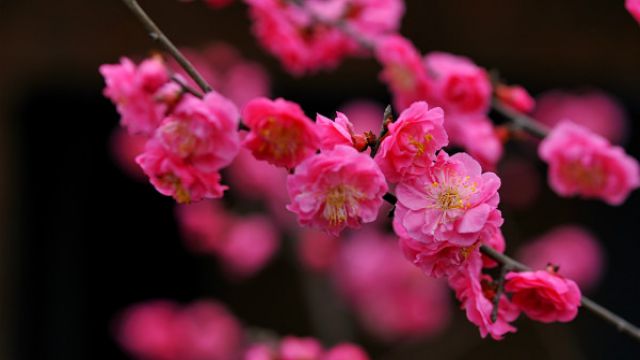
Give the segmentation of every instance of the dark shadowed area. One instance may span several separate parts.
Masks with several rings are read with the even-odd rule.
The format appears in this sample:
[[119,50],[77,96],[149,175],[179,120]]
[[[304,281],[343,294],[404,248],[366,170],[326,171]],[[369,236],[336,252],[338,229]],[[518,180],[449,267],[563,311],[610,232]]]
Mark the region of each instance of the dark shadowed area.
[[[222,300],[246,324],[273,329],[282,334],[314,335],[294,266],[281,255],[256,277],[240,284],[225,279],[211,258],[194,255],[183,247],[174,220],[174,201],[157,193],[149,184],[132,181],[114,164],[107,144],[119,118],[112,104],[100,94],[104,84],[97,70],[102,63],[114,63],[122,55],[145,55],[158,48],[120,1],[44,0],[0,0],[0,287],[0,359],[50,360],[127,359],[112,337],[113,318],[119,310],[134,302],[163,297],[183,302],[208,296]],[[505,79],[523,85],[534,94],[553,88],[599,87],[617,97],[630,113],[631,127],[626,149],[634,158],[640,158],[640,27],[624,9],[623,1],[535,0],[408,0],[402,30],[423,52],[441,50],[469,56],[486,69],[498,69]],[[378,81],[378,65],[371,59],[350,59],[335,71],[302,78],[291,77],[253,41],[245,6],[240,2],[216,12],[198,3],[184,3],[174,0],[139,1],[178,45],[197,47],[215,40],[234,44],[246,57],[263,63],[272,75],[274,94],[299,102],[308,114],[331,114],[344,102],[358,97],[390,102],[385,86]],[[475,327],[457,310],[453,324],[441,335],[427,341],[393,346],[380,344],[357,331],[356,341],[365,345],[374,359],[638,359],[640,345],[585,311],[572,324],[541,324],[522,318],[516,322],[519,332],[500,342],[481,340]],[[591,297],[640,325],[638,266],[640,230],[640,194],[634,193],[623,206],[611,207],[600,202],[557,198],[544,183],[539,200],[529,210],[504,209],[508,253],[520,243],[561,223],[584,223],[602,240],[608,259],[605,279]],[[539,169],[545,169],[533,153],[523,151]]]

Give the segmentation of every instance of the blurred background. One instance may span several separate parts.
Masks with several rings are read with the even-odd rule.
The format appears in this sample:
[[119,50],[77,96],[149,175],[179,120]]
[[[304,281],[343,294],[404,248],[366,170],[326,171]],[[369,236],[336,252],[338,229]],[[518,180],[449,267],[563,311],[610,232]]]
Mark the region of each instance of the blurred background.
[[[119,118],[113,105],[101,95],[104,84],[97,68],[103,63],[116,63],[121,55],[144,57],[158,48],[120,1],[42,0],[0,0],[0,269],[0,359],[129,359],[114,339],[114,317],[131,303],[160,298],[186,303],[203,297],[221,300],[243,323],[285,334],[317,336],[329,343],[335,342],[331,331],[318,332],[308,308],[309,291],[296,272],[298,265],[286,257],[286,246],[261,272],[247,280],[231,280],[221,271],[217,260],[186,248],[175,220],[174,201],[158,194],[148,183],[133,180],[116,164],[110,143]],[[623,1],[533,0],[409,0],[401,31],[424,52],[440,50],[468,56],[486,69],[499,69],[502,77],[524,86],[536,95],[551,89],[601,89],[622,106],[626,123],[618,140],[636,160],[640,155],[640,27],[624,9]],[[602,277],[588,295],[636,324],[640,324],[640,298],[638,274],[640,196],[636,191],[623,206],[611,207],[600,202],[557,198],[547,187],[543,167],[529,146],[516,146],[499,169],[505,172],[505,192],[511,192],[513,201],[503,201],[508,252],[513,254],[523,243],[565,223],[583,224],[598,240],[604,255]],[[452,318],[441,331],[411,342],[382,342],[362,329],[349,314],[352,340],[365,345],[374,359],[515,359],[638,359],[639,345],[586,311],[570,324],[539,325],[523,317],[515,323],[519,330],[501,342],[481,340],[474,325],[469,324],[449,293]],[[253,40],[245,7],[240,2],[214,12],[200,2],[140,1],[159,25],[178,45],[196,48],[221,40],[238,48],[243,57],[263,64],[271,79],[272,94],[300,102],[309,116],[318,112],[329,115],[352,99],[365,98],[384,105],[390,101],[385,86],[378,81],[378,65],[371,59],[349,59],[335,71],[302,78],[291,77]],[[334,297],[322,275],[314,274],[310,277],[322,283],[315,297]],[[508,163],[530,163],[525,169],[508,167]],[[232,193],[228,202],[232,203],[243,194]],[[579,246],[573,255],[583,256]]]

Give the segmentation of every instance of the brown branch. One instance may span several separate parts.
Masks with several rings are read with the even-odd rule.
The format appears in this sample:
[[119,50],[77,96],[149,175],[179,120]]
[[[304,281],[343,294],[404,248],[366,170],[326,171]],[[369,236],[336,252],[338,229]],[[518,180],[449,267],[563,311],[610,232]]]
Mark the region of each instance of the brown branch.
[[508,107],[499,100],[494,98],[492,102],[492,107],[499,113],[506,117],[517,127],[528,132],[533,135],[542,138],[546,137],[550,130],[544,125],[534,119]]
[[205,93],[212,91],[211,87],[198,72],[195,68],[189,61],[180,51],[164,34],[136,1],[137,0],[122,0],[125,5],[130,9],[143,24],[149,33],[149,36],[154,40],[159,42],[175,59],[180,65],[198,85]]
[[203,98],[203,94],[202,94],[198,91],[187,84],[179,77],[178,77],[174,75],[171,78],[171,80],[178,84],[181,88],[183,92],[189,93],[201,99]]

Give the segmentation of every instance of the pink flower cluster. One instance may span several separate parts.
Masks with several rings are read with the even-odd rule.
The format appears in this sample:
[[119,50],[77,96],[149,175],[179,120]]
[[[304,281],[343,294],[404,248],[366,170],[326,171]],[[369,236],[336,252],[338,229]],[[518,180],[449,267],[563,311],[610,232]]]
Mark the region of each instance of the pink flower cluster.
[[551,132],[540,144],[538,150],[540,157],[549,164],[548,178],[551,188],[560,195],[566,197],[579,195],[584,198],[598,198],[612,205],[620,205],[632,191],[640,186],[640,167],[635,159],[627,155],[622,148],[612,145],[604,138],[573,122],[566,121],[557,125]]
[[444,124],[452,144],[461,146],[488,168],[494,168],[502,153],[502,145],[487,115],[489,110],[492,93],[492,87],[487,72],[467,58],[441,52],[432,52],[423,57],[410,41],[398,35],[386,36],[376,44],[376,57],[383,67],[381,78],[389,87],[394,97],[396,109],[403,110],[416,101],[422,100],[442,108],[446,114],[446,120]]
[[218,360],[231,360],[236,358],[241,354],[244,331],[236,318],[220,303],[208,300],[201,300],[183,307],[170,301],[158,300],[129,306],[119,317],[115,326],[117,340],[126,351],[136,358],[147,360],[199,360],[203,359]]
[[334,25],[339,23],[365,38],[372,39],[389,32],[396,31],[404,11],[404,6],[402,0],[312,0],[299,3],[292,1],[268,0],[244,0],[249,5],[255,35],[264,47],[281,61],[283,65],[289,72],[299,75],[304,73],[333,68],[345,57],[359,54],[364,51],[359,44],[342,30]]
[[333,272],[333,278],[367,330],[377,337],[388,341],[406,339],[415,339],[434,335],[442,331],[448,325],[450,317],[449,295],[446,283],[440,280],[425,278],[419,269],[409,264],[398,252],[396,238],[379,231],[367,228],[352,235],[344,240],[339,250]]
[[356,345],[349,343],[345,343],[339,344],[327,350],[314,338],[301,338],[289,336],[282,339],[279,344],[265,343],[257,343],[248,348],[244,356],[243,360],[369,360],[368,356],[363,349]]
[[220,184],[221,177],[219,171],[230,164],[240,149],[240,138],[237,130],[239,115],[238,110],[232,102],[215,92],[208,93],[203,99],[182,92],[181,86],[169,80],[169,72],[163,62],[157,58],[145,60],[138,68],[129,59],[123,59],[119,65],[103,65],[100,70],[104,77],[107,85],[104,92],[117,106],[122,118],[122,124],[126,126],[132,134],[139,134],[148,138],[144,152],[137,157],[136,161],[160,193],[173,197],[180,203],[187,203],[205,198],[220,198],[227,187]]
[[636,0],[626,0],[625,2],[625,6],[627,10],[639,24],[640,22],[640,1]]
[[195,204],[178,206],[175,213],[184,239],[189,247],[195,252],[216,256],[220,258],[225,269],[233,276],[239,278],[245,278],[254,275],[270,261],[279,247],[280,234],[269,218],[262,215],[252,215],[240,217],[226,211],[218,203],[204,201]]

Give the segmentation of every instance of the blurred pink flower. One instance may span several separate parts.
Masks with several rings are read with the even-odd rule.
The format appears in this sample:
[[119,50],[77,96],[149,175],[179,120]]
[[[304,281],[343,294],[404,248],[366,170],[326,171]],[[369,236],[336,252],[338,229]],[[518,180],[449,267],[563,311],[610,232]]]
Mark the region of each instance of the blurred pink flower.
[[322,356],[322,360],[369,360],[369,356],[366,354],[362,348],[356,345],[348,343],[343,343],[335,346]]
[[243,360],[369,360],[369,358],[362,348],[354,344],[346,343],[339,344],[328,350],[325,350],[317,339],[309,337],[303,337],[285,336],[279,343],[256,343],[249,346],[245,353]]
[[453,145],[458,145],[462,147],[482,165],[483,169],[491,171],[495,170],[497,164],[501,158],[503,153],[503,145],[491,121],[488,117],[484,116],[473,118],[458,118],[455,116],[446,116],[445,127]]
[[273,101],[265,98],[256,98],[248,103],[243,111],[243,118],[245,123],[250,130],[244,141],[244,146],[250,150],[257,159],[266,161],[277,166],[293,169],[305,159],[313,155],[318,148],[318,139],[313,121],[306,116],[298,104],[279,98]]
[[119,64],[105,64],[100,66],[99,70],[107,83],[103,93],[108,98],[116,105],[118,112],[121,116],[121,124],[126,127],[130,133],[150,136],[163,119],[169,105],[157,99],[156,95],[169,80],[169,73],[161,58],[155,57],[144,60],[140,65],[135,65],[130,59],[122,57]]
[[625,153],[623,149],[617,146],[613,146],[604,138],[577,124],[568,121],[564,121],[555,127],[551,132],[540,144],[538,151],[541,159],[549,164],[548,176],[550,185],[557,194],[566,197],[578,195],[584,198],[596,198],[601,199],[611,205],[619,205],[624,202],[630,193],[640,186],[640,168],[637,161]]
[[356,133],[364,133],[370,131],[377,135],[381,129],[384,113],[384,107],[378,103],[367,100],[354,100],[343,105],[340,110],[343,113],[347,116],[353,124]]
[[288,194],[286,188],[286,182],[287,174],[286,170],[275,166],[264,161],[257,160],[248,149],[243,148],[232,164],[228,169],[228,178],[240,195],[244,198],[255,200],[264,200],[278,203],[284,210],[284,205],[288,200]]
[[384,340],[395,340],[428,336],[442,331],[449,321],[450,310],[446,283],[426,277],[416,268],[407,263],[398,252],[395,238],[391,235],[386,235],[370,229],[355,233],[344,241],[334,273],[335,280],[366,327],[371,333]]
[[258,271],[264,267],[273,256],[278,248],[280,240],[280,235],[276,227],[272,224],[272,220],[267,217],[259,215],[241,217],[232,225],[228,231],[226,241],[223,243],[219,253],[227,269],[234,275],[242,278],[254,275]]
[[625,2],[625,6],[627,10],[634,18],[639,24],[640,22],[640,1],[636,0],[626,0]]
[[518,307],[531,319],[545,323],[558,321],[561,322],[568,322],[574,319],[577,314],[581,299],[581,294],[577,285],[571,280],[565,279],[554,273],[548,271],[540,270],[539,271],[523,272],[511,272],[506,275],[505,291],[512,294],[511,301]]
[[320,272],[326,271],[334,264],[339,252],[340,244],[340,239],[336,237],[321,231],[307,229],[303,229],[300,233],[299,237],[298,248],[297,247],[299,258],[306,269]]
[[121,346],[135,357],[148,360],[233,360],[240,354],[243,331],[241,325],[228,311],[224,306],[214,301],[202,300],[183,307],[169,301],[157,300],[133,305],[124,311],[120,316],[116,324],[116,333],[117,339]]
[[533,115],[538,121],[549,126],[554,127],[564,120],[570,120],[575,123],[581,125],[606,138],[613,143],[624,143],[628,134],[629,121],[623,106],[612,96],[600,90],[592,90],[580,92],[572,92],[557,90],[552,90],[538,96],[536,108]]
[[178,205],[176,208],[176,217],[183,239],[191,250],[196,252],[208,254],[216,254],[221,248],[226,240],[228,229],[234,220],[231,215],[224,210],[219,202],[215,201],[202,201],[197,203],[186,205]]
[[323,151],[328,151],[333,149],[337,145],[341,145],[354,146],[353,136],[355,135],[353,125],[343,113],[337,112],[335,121],[317,113],[316,120],[316,127],[318,136],[320,140],[320,149]]
[[565,225],[554,229],[524,245],[518,252],[517,258],[527,265],[536,270],[545,269],[549,263],[559,267],[558,273],[567,278],[573,280],[584,290],[592,289],[597,285],[603,274],[604,268],[604,251],[595,236],[582,227],[573,225]]
[[336,236],[346,227],[357,228],[363,223],[367,223],[375,221],[383,201],[382,197],[388,189],[384,176],[374,161],[367,155],[359,152],[352,147],[338,144],[333,150],[315,155],[302,162],[288,178],[287,185],[291,201],[287,208],[298,216],[300,224],[322,229]]
[[388,135],[380,142],[379,150],[375,157],[377,163],[389,182],[397,182],[421,175],[428,171],[436,157],[436,152],[448,144],[448,138],[443,126],[444,116],[441,108],[429,108],[426,102],[422,101],[414,103],[400,114],[399,118],[388,126]]
[[429,80],[421,56],[419,52],[410,41],[403,37],[396,35],[392,35],[383,38],[376,46],[375,54],[376,58],[383,68],[380,76],[381,80],[388,85],[394,98],[394,104],[397,111],[401,111],[410,106],[413,102],[427,99],[430,91]]
[[285,360],[319,360],[323,351],[322,346],[319,341],[313,338],[300,338],[288,336],[281,340],[279,351],[280,353],[280,359]]
[[516,86],[498,85],[495,90],[497,98],[503,102],[503,104],[519,112],[528,113],[534,109],[535,105],[535,101],[523,86]]

